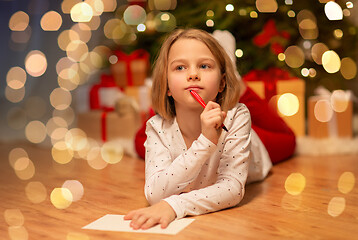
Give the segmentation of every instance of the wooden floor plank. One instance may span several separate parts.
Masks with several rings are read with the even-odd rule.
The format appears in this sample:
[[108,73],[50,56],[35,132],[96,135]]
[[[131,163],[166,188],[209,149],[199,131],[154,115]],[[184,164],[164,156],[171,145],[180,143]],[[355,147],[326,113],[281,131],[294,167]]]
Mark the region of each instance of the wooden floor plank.
[[[51,149],[24,143],[1,143],[0,148],[0,213],[0,233],[1,239],[10,239],[9,232],[16,228],[10,226],[5,220],[5,211],[11,209],[18,209],[24,217],[23,229],[30,239],[91,239],[168,239],[168,235],[81,230],[82,227],[106,214],[124,214],[133,209],[143,207],[147,205],[143,192],[144,178],[144,164],[142,160],[125,156],[120,162],[100,170],[92,169],[84,159],[73,159],[70,163],[63,165],[54,162],[51,156]],[[314,239],[357,239],[358,233],[358,183],[349,193],[341,193],[338,188],[338,182],[344,171],[353,174],[354,178],[358,177],[358,155],[321,157],[297,156],[274,166],[267,179],[262,182],[252,184],[247,186],[245,197],[239,206],[214,213],[194,217],[195,221],[177,235],[169,237],[171,239]],[[54,207],[50,200],[50,194],[54,188],[61,187],[66,180],[78,180],[84,186],[84,195],[80,200],[72,203],[68,208],[60,210]],[[21,147],[26,150],[36,169],[34,176],[28,180],[22,180],[17,177],[14,170],[10,165],[8,157],[10,151],[16,147]],[[25,190],[28,182],[40,181],[45,187],[47,192],[47,198],[42,203],[32,203],[27,197]],[[285,182],[288,176],[293,173],[300,173],[306,179],[306,185],[301,194],[295,196],[288,193],[285,189]],[[343,212],[335,217],[330,215],[328,210],[330,207],[343,208]],[[331,204],[332,199],[337,199],[344,202],[344,206]]]

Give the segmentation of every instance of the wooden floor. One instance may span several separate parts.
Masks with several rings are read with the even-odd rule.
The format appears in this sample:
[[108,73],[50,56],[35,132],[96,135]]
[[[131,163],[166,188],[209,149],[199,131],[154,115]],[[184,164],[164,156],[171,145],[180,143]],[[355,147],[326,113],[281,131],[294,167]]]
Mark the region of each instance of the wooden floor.
[[[82,239],[196,239],[337,239],[358,239],[358,182],[351,189],[352,179],[358,178],[358,156],[306,157],[298,156],[275,166],[265,181],[249,185],[245,197],[238,207],[196,217],[194,222],[175,236],[152,234],[98,231],[80,229],[84,226],[106,214],[125,214],[130,210],[147,205],[143,192],[144,176],[144,162],[138,159],[125,157],[118,163],[99,170],[92,169],[84,159],[75,159],[63,166],[52,161],[51,149],[37,147],[29,144],[11,143],[4,144],[0,145],[0,215],[0,239],[58,239],[65,240]],[[84,188],[83,197],[63,210],[55,208],[50,199],[50,195],[53,189],[61,187],[66,180],[78,180]],[[16,174],[9,162],[9,152],[16,147],[21,147],[27,152],[35,167],[35,175],[27,180],[21,180]],[[295,176],[306,181],[300,195],[292,195],[288,193],[294,186],[284,183]],[[27,191],[33,182],[45,187],[47,194],[42,202],[40,197],[28,196]],[[296,185],[296,192],[300,189]]]

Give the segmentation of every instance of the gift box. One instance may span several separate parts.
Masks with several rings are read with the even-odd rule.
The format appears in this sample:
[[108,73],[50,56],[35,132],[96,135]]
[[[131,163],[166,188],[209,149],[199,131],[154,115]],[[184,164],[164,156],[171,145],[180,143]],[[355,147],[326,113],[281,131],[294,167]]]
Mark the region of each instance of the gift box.
[[144,82],[148,75],[149,69],[149,53],[142,49],[140,49],[135,51],[128,55],[120,51],[115,51],[114,53],[118,59],[116,63],[112,64],[110,68],[115,80],[116,84],[120,87],[124,88],[127,86],[140,86],[144,84]]
[[[243,77],[243,78],[247,85],[249,87],[260,97],[265,100],[276,110],[279,115],[294,132],[296,136],[305,136],[305,112],[304,108],[305,104],[305,84],[304,80],[290,76],[289,72],[276,68],[272,68],[266,71],[262,70],[253,70]],[[282,111],[278,104],[283,102],[283,107],[287,109],[296,109],[296,111],[289,113]],[[293,99],[295,101],[288,100],[287,102],[285,99]],[[286,95],[288,94],[294,94],[292,95]]]
[[332,137],[347,138],[352,138],[353,133],[352,124],[353,105],[351,95],[349,92],[344,92],[339,90],[338,95],[336,91],[331,94],[325,94],[317,96],[312,96],[308,98],[308,135],[313,138],[328,138]]
[[98,110],[94,110],[84,113],[79,113],[77,120],[78,128],[82,129],[87,135],[87,137],[104,142],[112,140],[119,138],[126,138],[133,139],[136,133],[140,126],[140,117],[138,113],[134,111],[132,112],[126,112],[126,114],[119,115],[114,111]]
[[120,88],[118,87],[114,81],[114,80],[113,76],[105,74],[103,74],[102,73],[100,82],[91,86],[89,93],[90,107],[90,109],[95,110],[95,109],[114,108],[115,102],[124,95]]

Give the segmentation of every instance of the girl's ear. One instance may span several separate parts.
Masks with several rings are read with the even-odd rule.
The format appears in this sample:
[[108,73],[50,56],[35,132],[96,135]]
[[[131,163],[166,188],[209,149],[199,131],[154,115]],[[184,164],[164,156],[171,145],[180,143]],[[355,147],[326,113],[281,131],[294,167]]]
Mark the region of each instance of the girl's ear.
[[221,92],[225,89],[226,83],[226,74],[225,72],[222,76],[219,87],[219,92]]

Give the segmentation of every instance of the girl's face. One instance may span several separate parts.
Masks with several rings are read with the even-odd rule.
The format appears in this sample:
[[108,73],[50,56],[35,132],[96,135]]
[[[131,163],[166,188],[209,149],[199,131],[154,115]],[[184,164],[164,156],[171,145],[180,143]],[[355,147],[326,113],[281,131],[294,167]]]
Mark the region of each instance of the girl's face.
[[221,73],[219,64],[207,46],[201,41],[193,39],[187,39],[183,38],[176,41],[172,46],[169,52],[168,59],[168,95],[174,97],[175,107],[194,108],[200,107],[199,103],[192,97],[189,91],[194,90],[201,96],[206,103],[209,101],[215,101],[217,94],[223,90],[225,85],[223,76]]

